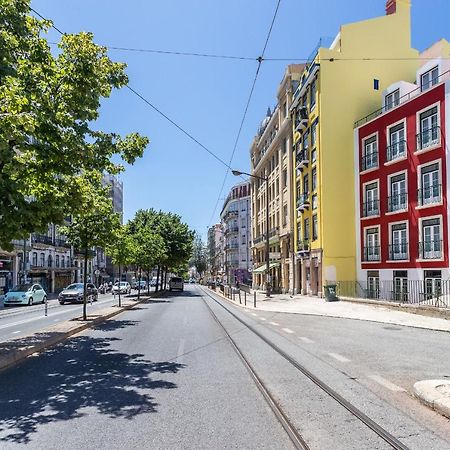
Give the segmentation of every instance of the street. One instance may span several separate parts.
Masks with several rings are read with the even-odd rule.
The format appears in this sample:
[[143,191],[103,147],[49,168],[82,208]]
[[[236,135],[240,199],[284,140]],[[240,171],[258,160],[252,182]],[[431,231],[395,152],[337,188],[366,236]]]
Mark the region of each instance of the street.
[[[27,335],[47,326],[77,317],[81,316],[82,312],[82,304],[74,303],[67,303],[61,306],[57,299],[48,301],[48,313],[45,317],[45,305],[41,304],[30,306],[20,306],[4,308],[3,304],[0,308],[0,342]],[[97,302],[88,303],[88,311],[95,311],[109,305],[118,304],[118,296],[114,297],[111,293],[106,294],[99,294]],[[135,295],[137,291],[132,291],[131,295]],[[145,295],[146,291],[141,295]],[[126,299],[126,296],[121,297]]]
[[291,442],[225,334],[226,330],[290,421],[312,449],[383,449],[392,447],[301,373],[250,329],[247,325],[311,372],[403,444],[405,448],[450,448],[450,434],[447,420],[422,405],[406,392],[420,378],[450,374],[450,364],[446,357],[436,358],[435,354],[444,355],[450,343],[450,337],[446,333],[351,320],[242,310],[212,294],[203,287],[189,285],[184,292],[165,293],[161,298],[148,301],[92,329],[76,335],[66,342],[0,374],[0,386],[7,386],[0,398],[0,447],[5,449],[26,447],[34,449],[147,448],[264,448],[277,449],[292,448]]

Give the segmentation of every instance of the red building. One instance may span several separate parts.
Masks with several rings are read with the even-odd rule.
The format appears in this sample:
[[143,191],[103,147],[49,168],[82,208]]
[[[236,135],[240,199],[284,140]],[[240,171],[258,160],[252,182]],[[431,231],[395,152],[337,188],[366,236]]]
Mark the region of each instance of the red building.
[[382,95],[383,107],[355,124],[355,166],[359,172],[356,178],[355,200],[357,227],[357,268],[358,284],[366,296],[412,302],[432,301],[447,302],[448,298],[444,282],[450,278],[449,263],[449,225],[447,200],[449,189],[449,151],[447,144],[450,128],[450,62],[443,58],[429,59],[417,72],[415,83],[400,81],[387,88]]

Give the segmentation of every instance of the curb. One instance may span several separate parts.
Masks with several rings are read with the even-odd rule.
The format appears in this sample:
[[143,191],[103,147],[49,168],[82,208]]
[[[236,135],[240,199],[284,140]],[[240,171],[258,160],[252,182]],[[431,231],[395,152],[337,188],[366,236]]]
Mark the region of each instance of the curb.
[[413,393],[420,401],[445,417],[450,418],[450,380],[424,380],[415,383],[413,387]]
[[[0,346],[0,371],[6,370],[22,362],[29,356],[46,350],[64,341],[73,335],[99,324],[125,311],[132,309],[136,306],[153,297],[144,297],[138,301],[121,307],[116,310],[95,318],[88,322],[80,322],[78,318],[68,320],[36,332],[30,335],[4,342]],[[57,331],[61,324],[69,324],[73,322],[74,326],[66,331],[61,332]],[[27,344],[26,340],[34,341],[32,344]],[[46,333],[48,336],[38,336],[42,333]],[[47,334],[55,333],[51,335]]]

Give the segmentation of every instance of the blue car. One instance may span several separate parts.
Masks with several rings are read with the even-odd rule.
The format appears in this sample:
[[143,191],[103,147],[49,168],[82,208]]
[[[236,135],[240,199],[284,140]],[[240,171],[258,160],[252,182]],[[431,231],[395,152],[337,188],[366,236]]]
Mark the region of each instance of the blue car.
[[47,295],[45,291],[42,286],[36,283],[29,283],[25,284],[21,284],[16,286],[11,290],[5,294],[3,302],[4,302],[4,306],[15,305],[27,305],[31,306],[35,303],[43,303],[47,300]]

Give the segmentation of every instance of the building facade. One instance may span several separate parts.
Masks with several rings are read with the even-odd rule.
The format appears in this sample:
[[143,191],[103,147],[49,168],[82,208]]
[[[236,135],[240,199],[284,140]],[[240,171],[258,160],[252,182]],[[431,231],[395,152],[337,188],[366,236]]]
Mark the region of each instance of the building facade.
[[251,284],[251,279],[250,270],[252,266],[252,261],[250,248],[251,236],[250,201],[250,185],[247,181],[233,186],[224,204],[220,215],[223,232],[223,238],[221,242],[219,234],[219,249],[223,244],[223,261],[222,278],[225,283],[230,284],[240,283]]
[[309,58],[295,93],[292,108],[294,136],[293,156],[295,161],[294,182],[295,204],[297,211],[294,246],[297,259],[296,290],[302,294],[322,295],[324,284],[345,280],[354,280],[356,275],[354,177],[355,179],[353,128],[356,120],[378,107],[380,92],[397,80],[413,78],[419,63],[419,53],[411,47],[410,30],[410,0],[389,0],[386,4],[386,15],[369,20],[343,25],[334,40],[322,40]]
[[[293,92],[298,83],[304,65],[289,65],[286,70],[277,92],[277,105],[273,111],[269,109],[252,143],[250,151],[251,161],[251,173],[256,177],[269,178],[267,183],[257,178],[252,178],[252,231],[253,235],[252,250],[254,264],[252,276],[252,284],[255,289],[265,289],[266,277],[266,259],[265,236],[268,228],[270,239],[270,275],[271,289],[276,292],[294,292],[295,263],[293,255],[293,228],[295,213],[293,206],[293,188],[292,184],[293,176],[292,141],[292,125],[289,112],[291,105]],[[266,194],[269,199],[269,223],[267,228],[266,221]]]
[[355,164],[359,172],[356,183],[357,239],[357,284],[366,296],[404,301],[421,302],[434,298],[443,290],[442,283],[450,278],[449,261],[449,225],[447,200],[449,196],[449,157],[447,139],[450,134],[450,61],[442,58],[450,53],[450,43],[441,40],[421,55],[426,63],[418,69],[414,80],[400,81],[389,86],[382,94],[382,107],[358,123],[355,129]]
[[223,235],[222,224],[218,223],[212,226],[208,229],[207,244],[207,272],[209,278],[215,281],[219,279],[221,274],[222,262],[222,249]]

